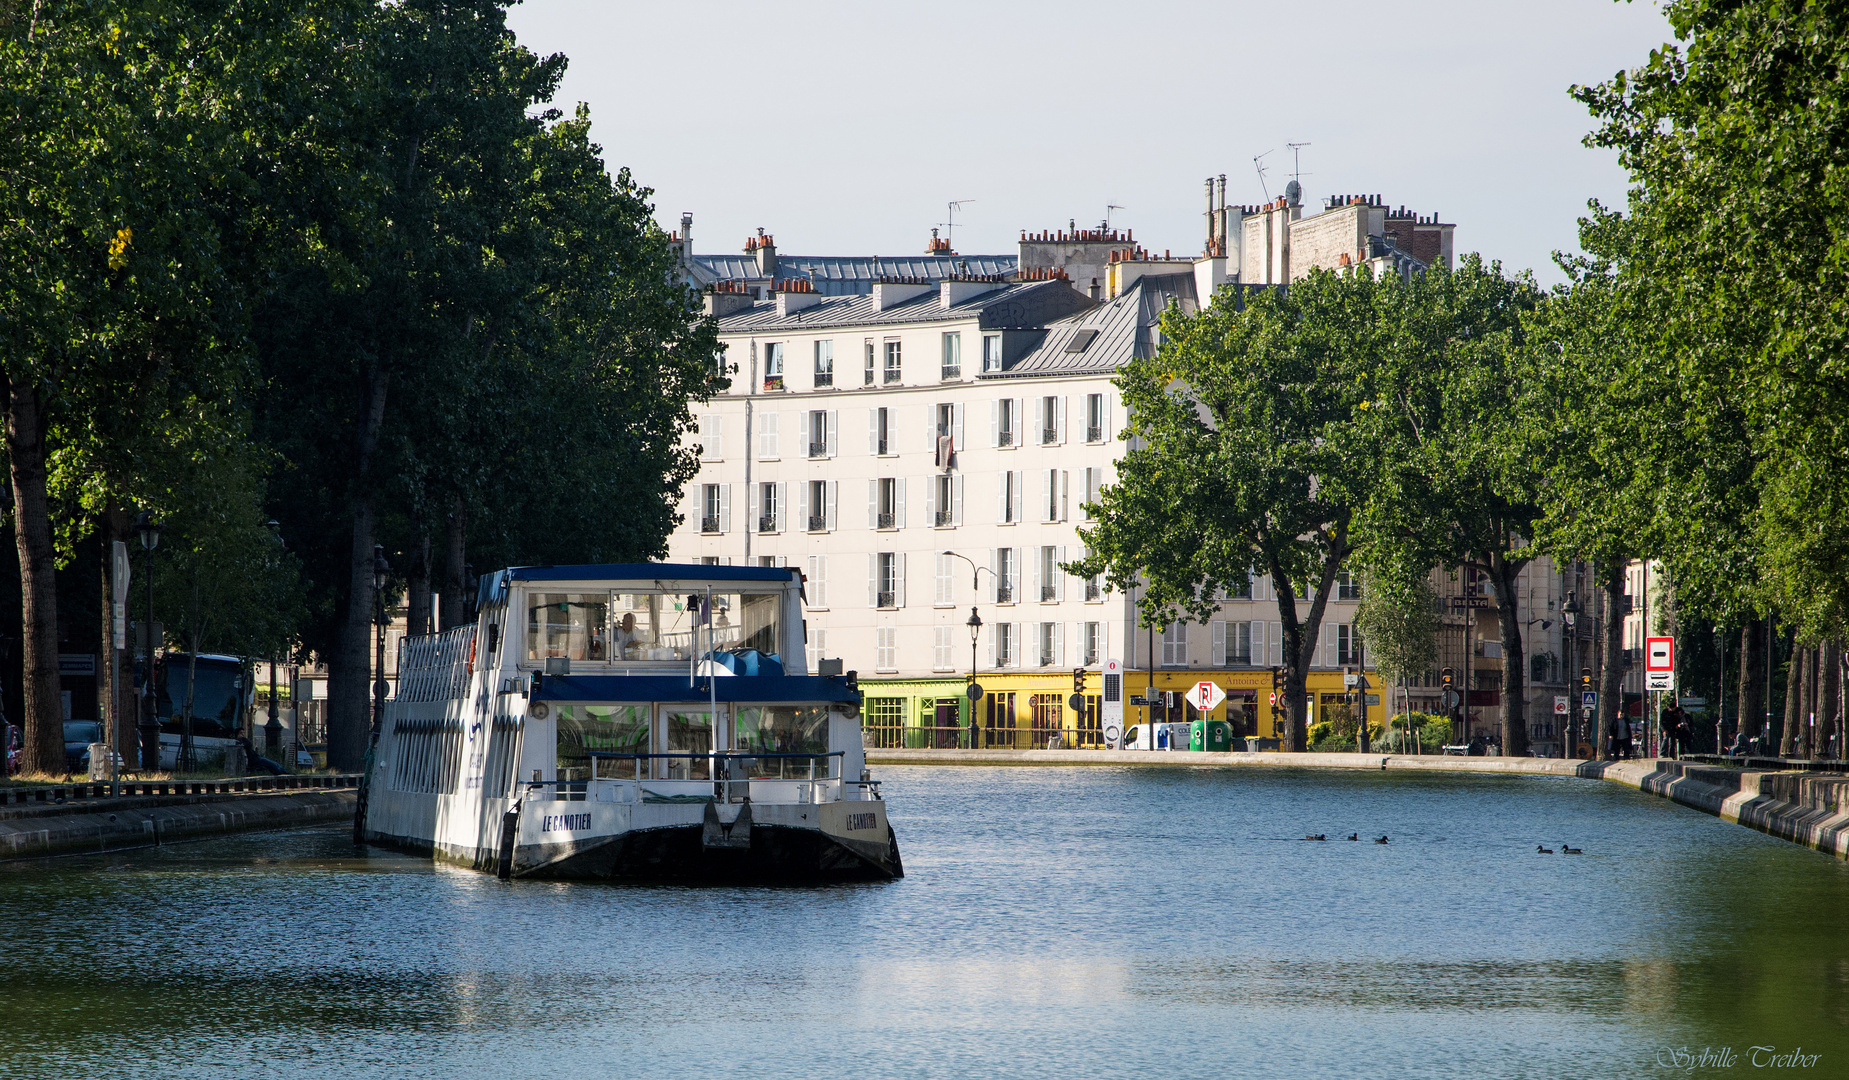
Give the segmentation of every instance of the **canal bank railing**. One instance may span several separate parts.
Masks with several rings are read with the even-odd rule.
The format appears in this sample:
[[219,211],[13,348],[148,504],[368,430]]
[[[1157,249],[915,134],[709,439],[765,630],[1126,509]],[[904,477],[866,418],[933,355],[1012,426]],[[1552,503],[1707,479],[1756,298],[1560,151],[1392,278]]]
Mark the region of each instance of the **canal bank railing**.
[[359,787],[360,774],[311,774],[233,778],[218,780],[136,780],[109,782],[92,782],[42,786],[0,786],[0,807],[67,803],[133,796],[273,793],[309,789],[350,789]]

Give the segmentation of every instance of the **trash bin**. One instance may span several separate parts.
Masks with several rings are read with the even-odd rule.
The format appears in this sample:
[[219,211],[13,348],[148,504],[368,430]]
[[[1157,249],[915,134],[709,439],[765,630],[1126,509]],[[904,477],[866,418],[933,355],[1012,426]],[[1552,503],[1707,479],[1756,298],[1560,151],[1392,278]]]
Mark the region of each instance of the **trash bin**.
[[1190,750],[1231,751],[1233,741],[1230,725],[1224,721],[1216,720],[1196,720],[1190,724]]

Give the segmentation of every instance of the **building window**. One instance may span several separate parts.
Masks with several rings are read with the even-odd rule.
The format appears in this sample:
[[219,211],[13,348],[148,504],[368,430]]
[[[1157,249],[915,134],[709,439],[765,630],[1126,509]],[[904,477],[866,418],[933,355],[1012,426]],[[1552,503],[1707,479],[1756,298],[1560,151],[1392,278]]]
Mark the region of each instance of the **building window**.
[[808,413],[808,457],[813,458],[825,457],[829,452],[829,412],[822,410],[813,410]]
[[784,343],[774,342],[765,344],[764,390],[782,390],[784,371]]
[[1251,579],[1249,574],[1243,574],[1236,580],[1226,582],[1224,588],[1226,597],[1230,599],[1252,599],[1253,592]]
[[1086,442],[1091,443],[1101,443],[1104,439],[1104,394],[1089,394],[1086,398]]
[[814,343],[814,386],[818,388],[833,387],[833,340],[819,340]]
[[954,667],[954,633],[956,628],[952,626],[936,626],[934,630],[933,671],[951,671]]
[[806,525],[807,531],[816,532],[824,531],[828,528],[827,511],[827,481],[808,481],[808,515]]
[[704,556],[700,559],[702,565],[716,566],[720,565],[720,558],[717,556]]
[[1040,559],[1041,601],[1052,601],[1058,599],[1058,581],[1062,572],[1058,565],[1058,548],[1054,546],[1041,546],[1040,551]]
[[778,412],[762,412],[757,415],[760,422],[759,441],[759,459],[778,459],[779,453]]
[[999,622],[994,624],[994,643],[995,647],[994,666],[1000,668],[1012,666],[1015,662],[1013,624]]
[[954,556],[940,552],[936,557],[934,603],[940,606],[951,606],[954,602],[954,578],[956,563]]
[[1000,501],[999,514],[1000,522],[1004,524],[1013,524],[1018,521],[1021,496],[1019,479],[1022,474],[1018,471],[1008,470],[1000,474]]
[[1068,474],[1061,470],[1051,469],[1044,474],[1042,486],[1043,490],[1043,522],[1056,522],[1065,520],[1066,515],[1065,508],[1068,487],[1067,478]]
[[1353,601],[1361,599],[1361,585],[1359,579],[1347,569],[1338,571],[1336,600]]
[[700,426],[701,456],[703,460],[715,461],[723,458],[722,442],[723,422],[720,414],[710,413],[701,415]]
[[863,385],[870,386],[875,384],[876,362],[876,349],[875,342],[871,339],[864,339],[864,376]]
[[702,512],[701,533],[717,533],[721,532],[720,521],[720,484],[705,484],[702,490]]
[[947,475],[940,475],[933,478],[934,496],[934,526],[939,527],[951,527],[955,525],[954,504],[954,477]]
[[[936,408],[936,421],[935,434],[938,439],[952,438],[954,434],[955,407],[951,404],[938,404]],[[941,466],[947,462],[939,462]]]
[[896,671],[896,628],[888,627],[876,628],[876,656],[875,661],[876,671]]
[[889,553],[878,553],[876,561],[876,606],[880,608],[893,608],[897,606],[898,577],[897,555]]
[[1015,414],[1015,399],[1005,398],[998,401],[997,432],[998,446],[1007,447],[1015,445],[1015,434],[1017,426],[1017,418]]
[[948,380],[961,378],[960,343],[960,333],[949,332],[942,335],[942,353],[941,378]]
[[759,484],[760,502],[759,500],[760,514],[758,524],[759,533],[778,532],[778,515],[780,509],[777,498],[779,485],[773,482]]
[[897,340],[886,340],[884,344],[884,360],[883,383],[888,384],[895,384],[901,382],[901,342]]
[[1362,661],[1362,643],[1352,624],[1334,624],[1331,628],[1333,632],[1333,656],[1330,661],[1331,666],[1361,665]]
[[1083,511],[1086,520],[1093,520],[1093,512],[1091,508],[1098,503],[1102,484],[1103,474],[1103,468],[1090,467],[1084,470],[1084,478]]
[[899,501],[899,481],[894,478],[883,478],[878,481],[877,488],[878,505],[876,528],[885,530],[898,528]]
[[1002,334],[988,334],[983,336],[982,349],[982,371],[987,372],[997,372],[1002,370],[1003,359]]
[[767,555],[760,555],[758,558],[758,566],[761,568],[774,568],[779,565],[777,556]]
[[1253,663],[1251,631],[1251,622],[1239,621],[1224,624],[1226,637],[1226,653],[1225,662],[1249,665]]
[[892,453],[893,442],[890,422],[891,418],[889,408],[881,407],[874,410],[872,415],[873,425],[872,435],[875,455],[886,456]]
[[1049,622],[1038,624],[1038,638],[1039,666],[1044,667],[1063,666],[1063,659],[1061,655],[1060,624]]
[[1100,632],[1101,624],[1097,622],[1081,623],[1081,662],[1083,666],[1096,666],[1100,661]]
[[1048,396],[1041,399],[1040,420],[1040,443],[1045,446],[1059,442],[1059,429],[1063,426],[1059,414],[1063,399],[1056,396]]
[[995,578],[997,603],[1013,603],[1015,599],[1015,583],[1018,576],[1018,567],[1016,551],[1011,548],[997,548],[996,553]]
[[824,555],[812,555],[807,558],[807,568],[806,579],[803,584],[803,590],[807,598],[807,606],[813,609],[828,609],[828,557]]
[[1168,624],[1163,630],[1161,638],[1162,658],[1161,662],[1163,666],[1184,666],[1188,663],[1186,624],[1178,621]]
[[827,629],[818,627],[809,630],[808,650],[809,672],[817,671],[819,661],[827,655]]

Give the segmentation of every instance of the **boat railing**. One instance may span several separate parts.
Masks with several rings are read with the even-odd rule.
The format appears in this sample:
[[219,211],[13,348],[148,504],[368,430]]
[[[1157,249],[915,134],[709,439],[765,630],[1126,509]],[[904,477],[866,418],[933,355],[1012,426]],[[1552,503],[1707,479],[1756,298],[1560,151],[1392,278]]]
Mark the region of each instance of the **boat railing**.
[[396,702],[429,702],[459,699],[466,695],[473,671],[475,626],[470,624],[433,634],[404,637],[399,644],[399,676],[392,700]]
[[[755,753],[744,751],[657,753],[630,753],[592,751],[590,777],[524,781],[528,801],[663,802],[721,802],[812,803],[878,800],[878,782],[867,779],[853,781],[839,776],[844,750],[825,753]],[[667,761],[667,776],[655,775],[655,761]]]

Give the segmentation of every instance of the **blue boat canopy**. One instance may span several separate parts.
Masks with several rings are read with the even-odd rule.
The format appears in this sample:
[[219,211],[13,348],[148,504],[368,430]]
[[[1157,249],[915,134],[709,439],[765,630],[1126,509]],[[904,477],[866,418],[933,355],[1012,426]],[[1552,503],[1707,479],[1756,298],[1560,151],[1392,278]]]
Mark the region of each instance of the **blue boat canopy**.
[[547,566],[512,567],[481,575],[478,584],[477,608],[493,605],[504,598],[506,584],[517,581],[534,582],[557,581],[647,581],[661,579],[692,581],[761,582],[781,584],[788,582],[801,571],[791,567],[728,566],[661,562],[656,563],[586,564]]

